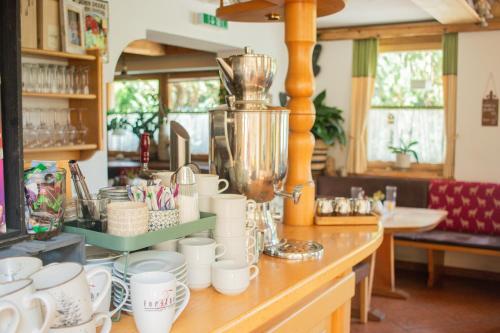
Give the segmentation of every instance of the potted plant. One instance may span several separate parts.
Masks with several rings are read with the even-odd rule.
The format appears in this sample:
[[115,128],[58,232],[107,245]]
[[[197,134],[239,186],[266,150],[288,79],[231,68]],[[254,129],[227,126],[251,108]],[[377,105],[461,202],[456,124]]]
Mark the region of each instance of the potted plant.
[[389,146],[388,148],[392,153],[396,154],[396,160],[395,164],[396,168],[402,169],[406,169],[410,168],[411,164],[411,156],[413,156],[418,164],[419,161],[417,152],[412,148],[417,145],[419,141],[410,141],[406,144],[402,139],[399,146]]
[[326,90],[324,90],[314,98],[313,102],[316,112],[316,118],[312,130],[312,132],[316,140],[313,156],[312,170],[319,171],[324,169],[326,164],[328,148],[333,146],[337,143],[343,146],[346,144],[346,135],[343,127],[344,119],[342,113],[344,112],[338,108],[325,105]]

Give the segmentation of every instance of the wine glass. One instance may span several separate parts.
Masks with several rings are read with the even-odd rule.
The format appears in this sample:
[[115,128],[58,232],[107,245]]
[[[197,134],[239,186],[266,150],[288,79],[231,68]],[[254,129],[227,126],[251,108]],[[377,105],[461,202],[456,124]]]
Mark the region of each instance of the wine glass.
[[40,144],[40,147],[45,148],[50,146],[52,138],[52,133],[49,126],[47,120],[48,122],[46,111],[42,109],[37,109],[39,114],[39,124],[37,128],[37,132]]
[[58,146],[62,146],[64,144],[65,140],[65,132],[64,113],[64,109],[55,109],[53,110],[54,136],[54,145]]
[[78,114],[78,123],[76,127],[77,134],[76,137],[76,143],[79,144],[85,144],[88,131],[88,127],[86,127],[83,121],[82,115],[85,109],[81,108],[77,110]]
[[64,129],[65,133],[65,144],[68,145],[73,145],[75,142],[76,137],[77,133],[76,129],[71,123],[71,109],[67,108],[69,109],[65,109],[65,113],[66,121]]

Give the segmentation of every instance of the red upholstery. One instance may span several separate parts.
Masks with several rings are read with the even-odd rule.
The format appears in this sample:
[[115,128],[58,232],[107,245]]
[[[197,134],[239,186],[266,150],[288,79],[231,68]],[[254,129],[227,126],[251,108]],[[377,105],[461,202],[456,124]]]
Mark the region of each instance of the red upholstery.
[[428,208],[444,209],[448,211],[448,217],[436,228],[438,229],[480,234],[500,235],[500,184],[456,181],[450,180],[432,180],[429,185]]

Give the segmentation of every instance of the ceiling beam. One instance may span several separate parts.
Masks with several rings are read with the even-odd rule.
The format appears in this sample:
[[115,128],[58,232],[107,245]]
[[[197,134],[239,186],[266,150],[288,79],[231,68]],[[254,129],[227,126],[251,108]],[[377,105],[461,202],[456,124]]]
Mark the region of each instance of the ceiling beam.
[[170,45],[163,44],[143,39],[141,40],[137,40],[132,42],[124,49],[123,53],[133,54],[137,55],[148,56],[157,56],[180,55],[191,55],[206,54],[207,52],[186,48]]
[[326,28],[318,29],[318,41],[347,40],[351,40],[371,38],[389,38],[408,37],[421,36],[440,35],[449,32],[474,32],[500,30],[500,19],[496,19],[488,21],[488,27],[482,27],[478,24],[473,24],[469,23],[463,24],[441,24],[435,21],[425,22],[396,24],[363,26],[340,28]]
[[480,20],[479,16],[475,10],[468,4],[466,0],[412,0],[415,4],[432,16],[435,19],[442,24],[478,23]]

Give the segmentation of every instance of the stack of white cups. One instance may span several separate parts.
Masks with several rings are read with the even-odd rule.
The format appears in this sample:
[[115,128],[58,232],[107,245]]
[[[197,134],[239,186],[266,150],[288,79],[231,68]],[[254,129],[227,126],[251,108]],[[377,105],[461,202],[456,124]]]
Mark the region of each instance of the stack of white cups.
[[198,188],[199,204],[199,208],[200,212],[210,212],[210,197],[221,193],[228,189],[229,185],[228,181],[225,179],[219,179],[219,175],[209,174],[197,174],[195,175]]
[[[228,189],[229,185],[228,181],[225,179],[219,179],[219,175],[209,174],[195,174],[197,186],[198,186],[198,206],[200,212],[211,212],[210,204],[210,200],[211,196],[219,194],[223,192]],[[203,232],[197,233],[191,236],[202,237],[209,237],[209,231],[205,231]]]
[[[186,238],[179,241],[178,250],[186,257],[187,271],[187,279],[189,288],[194,289],[201,289],[209,287],[211,284],[211,265],[224,254],[225,248],[220,244],[216,244],[215,240],[209,238],[195,237],[190,238]],[[216,250],[219,250],[219,254],[216,256]]]
[[211,197],[210,208],[212,213],[216,213],[216,226],[214,232],[214,237],[217,243],[224,246],[225,252],[220,259],[231,259],[237,262],[252,263],[255,261],[255,254],[249,253],[248,248],[255,248],[255,236],[248,237],[247,232],[247,210],[254,210],[256,205],[255,201],[251,200],[247,200],[245,196],[236,194],[219,194]]

